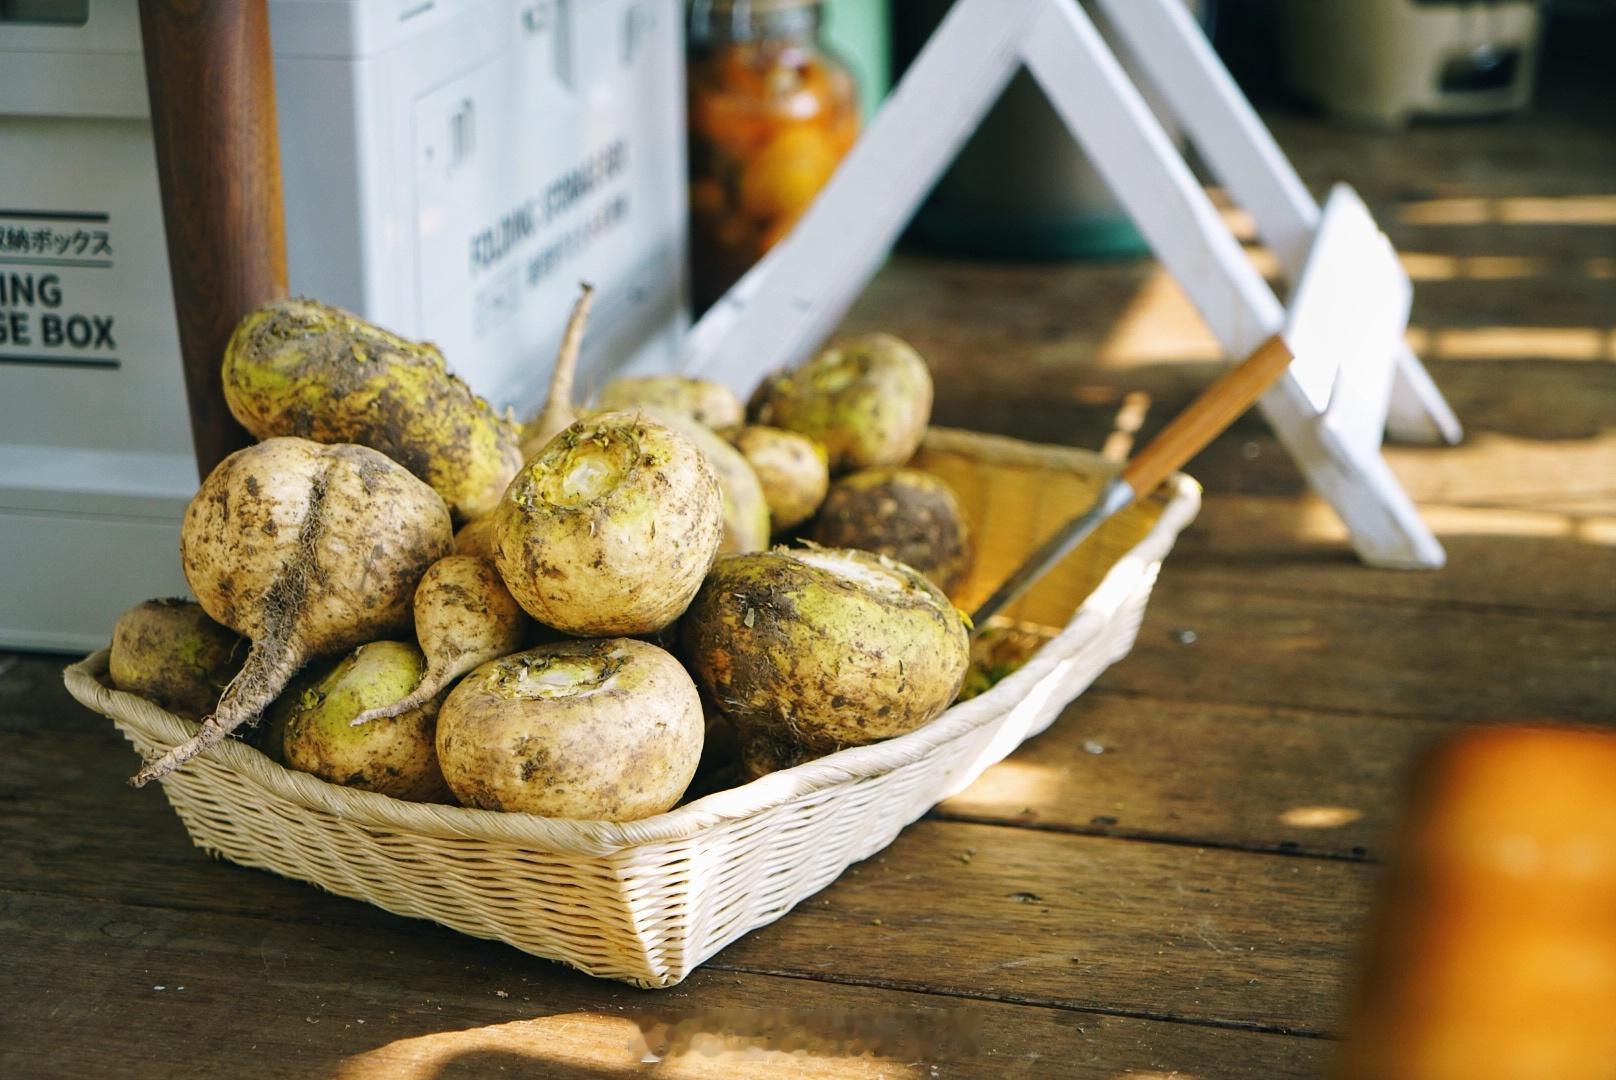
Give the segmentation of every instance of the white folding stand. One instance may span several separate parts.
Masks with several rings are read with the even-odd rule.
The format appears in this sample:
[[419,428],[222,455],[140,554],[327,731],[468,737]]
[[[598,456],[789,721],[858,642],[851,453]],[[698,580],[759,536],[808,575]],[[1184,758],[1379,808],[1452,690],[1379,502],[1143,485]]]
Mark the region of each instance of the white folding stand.
[[1457,439],[1459,426],[1417,359],[1402,345],[1410,286],[1394,254],[1356,195],[1339,186],[1321,212],[1178,0],[1097,0],[1209,164],[1251,214],[1295,285],[1290,313],[1253,267],[1177,149],[1076,0],[958,0],[836,174],[792,233],[731,290],[686,337],[685,369],[747,390],[770,370],[800,361],[830,334],[883,259],[918,204],[1023,62],[1168,270],[1179,281],[1231,359],[1243,359],[1274,332],[1283,332],[1298,361],[1259,403],[1267,421],[1315,488],[1341,515],[1364,562],[1380,567],[1431,568],[1443,565],[1444,554],[1379,453],[1388,421],[1399,434],[1431,441]]

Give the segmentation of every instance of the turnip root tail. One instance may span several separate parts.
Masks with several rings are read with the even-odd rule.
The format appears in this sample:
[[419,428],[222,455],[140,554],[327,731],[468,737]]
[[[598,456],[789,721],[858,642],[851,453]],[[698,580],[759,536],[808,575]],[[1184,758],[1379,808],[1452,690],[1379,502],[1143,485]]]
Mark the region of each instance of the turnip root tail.
[[393,703],[363,711],[351,721],[351,726],[358,727],[373,720],[392,719],[427,704],[455,680],[488,660],[497,658],[474,653],[463,653],[458,657],[433,661],[423,673],[420,683],[413,691]]
[[223,740],[241,724],[255,722],[276,698],[301,665],[301,656],[283,640],[266,640],[254,645],[241,671],[226,687],[213,714],[205,719],[196,735],[146,764],[129,782],[137,788],[166,775]]
[[414,616],[416,635],[427,662],[416,688],[400,699],[364,710],[350,722],[357,727],[373,719],[394,718],[427,704],[456,679],[484,663],[519,650],[529,622],[491,561],[478,556],[453,554],[435,562],[423,575],[414,593]]
[[581,292],[569,318],[558,353],[546,401],[542,411],[529,424],[523,438],[523,452],[528,458],[554,436],[572,424],[577,419],[573,403],[573,389],[578,358],[592,303],[593,285],[581,282]]
[[294,545],[263,598],[264,630],[251,648],[241,670],[224,689],[212,715],[208,716],[195,736],[145,765],[130,781],[136,788],[164,776],[221,741],[243,723],[256,722],[303,663],[302,649],[294,647],[294,632],[317,566],[317,546],[325,521],[325,508],[333,465],[323,461],[309,481],[304,517]]

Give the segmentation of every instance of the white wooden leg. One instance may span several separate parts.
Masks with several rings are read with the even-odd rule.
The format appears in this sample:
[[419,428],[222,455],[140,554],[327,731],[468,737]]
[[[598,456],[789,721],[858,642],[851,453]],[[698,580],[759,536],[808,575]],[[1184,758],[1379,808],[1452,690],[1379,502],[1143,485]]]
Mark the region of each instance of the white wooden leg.
[[[1285,309],[1251,265],[1184,161],[1085,14],[1073,0],[959,0],[869,128],[795,230],[708,314],[687,338],[685,369],[747,391],[770,369],[800,361],[830,333],[877,268],[918,204],[1024,59],[1094,163],[1231,356],[1246,356],[1287,321]],[[1359,555],[1376,566],[1440,566],[1443,554],[1374,447],[1321,421],[1294,377],[1288,375],[1260,402],[1265,416],[1316,487],[1349,524]],[[1307,216],[1283,178],[1294,175],[1268,139],[1281,165],[1255,174],[1279,179],[1276,199],[1292,201],[1289,220]],[[1310,244],[1317,225],[1317,206],[1311,227],[1287,235]]]
[[[1027,35],[1022,51],[1030,70],[1159,258],[1186,291],[1230,356],[1246,356],[1287,321],[1284,309],[1246,257],[1162,128],[1080,7],[1074,3],[1050,3]],[[1444,561],[1443,551],[1374,447],[1324,422],[1295,376],[1288,373],[1261,401],[1262,412],[1320,495],[1333,505],[1351,530],[1355,549],[1371,565],[1400,568],[1434,568]]]
[[1305,473],[1315,491],[1332,505],[1348,528],[1353,549],[1367,565],[1389,569],[1438,569],[1445,564],[1445,553],[1379,452],[1347,439],[1328,424],[1321,424],[1306,416],[1306,402],[1298,396],[1295,384],[1281,383],[1260,400],[1259,408],[1280,442]]
[[[1320,221],[1320,208],[1180,0],[1096,0],[1209,167],[1240,205],[1252,215],[1261,238],[1274,252],[1287,279],[1296,281]],[[1396,355],[1386,432],[1395,438],[1416,443],[1458,443],[1463,427],[1417,357],[1404,345]]]
[[1405,343],[1397,356],[1387,421],[1387,435],[1404,442],[1434,445],[1455,445],[1463,440],[1463,429],[1460,421],[1422,363]]

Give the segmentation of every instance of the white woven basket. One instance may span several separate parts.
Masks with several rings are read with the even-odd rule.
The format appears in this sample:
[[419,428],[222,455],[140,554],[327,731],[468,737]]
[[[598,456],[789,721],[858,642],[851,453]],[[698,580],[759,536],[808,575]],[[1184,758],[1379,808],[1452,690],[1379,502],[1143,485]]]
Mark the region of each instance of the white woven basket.
[[[420,917],[641,987],[671,987],[741,934],[775,919],[890,842],[907,825],[1042,729],[1106,667],[1130,650],[1160,564],[1199,506],[1199,486],[1181,475],[1110,522],[1007,614],[1019,620],[1064,628],[1022,669],[918,731],[878,744],[850,749],[701,798],[659,816],[630,823],[573,821],[407,802],[333,785],[281,767],[246,744],[230,739],[163,780],[164,790],[197,845],[237,863],[271,870],[401,914]],[[915,463],[953,485],[975,530],[977,567],[954,599],[969,610],[1059,525],[1089,504],[1113,467],[1085,452],[934,428]],[[82,704],[110,717],[143,754],[156,754],[188,738],[197,726],[137,697],[105,686],[107,655],[103,650],[65,670],[66,687]]]

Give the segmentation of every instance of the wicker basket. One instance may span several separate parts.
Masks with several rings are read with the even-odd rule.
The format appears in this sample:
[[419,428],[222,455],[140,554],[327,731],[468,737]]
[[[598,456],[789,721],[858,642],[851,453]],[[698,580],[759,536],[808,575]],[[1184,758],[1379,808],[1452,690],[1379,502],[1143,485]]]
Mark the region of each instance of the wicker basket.
[[[670,987],[738,936],[775,919],[893,840],[901,829],[1043,728],[1105,668],[1130,650],[1160,563],[1199,506],[1199,488],[1182,475],[1111,521],[1007,614],[1018,620],[1064,628],[1022,669],[918,731],[882,743],[846,750],[632,823],[580,822],[413,803],[335,786],[279,766],[242,742],[227,741],[163,780],[165,792],[198,846],[243,865],[268,869],[404,915],[423,917],[603,976],[645,987]],[[968,609],[982,599],[1049,533],[1092,501],[1111,468],[1090,454],[955,431],[933,430],[915,463],[953,485],[976,532],[977,567],[955,600]],[[104,650],[67,669],[66,686],[81,703],[111,718],[142,753],[154,754],[187,739],[197,727],[138,697],[105,687],[107,655]]]

